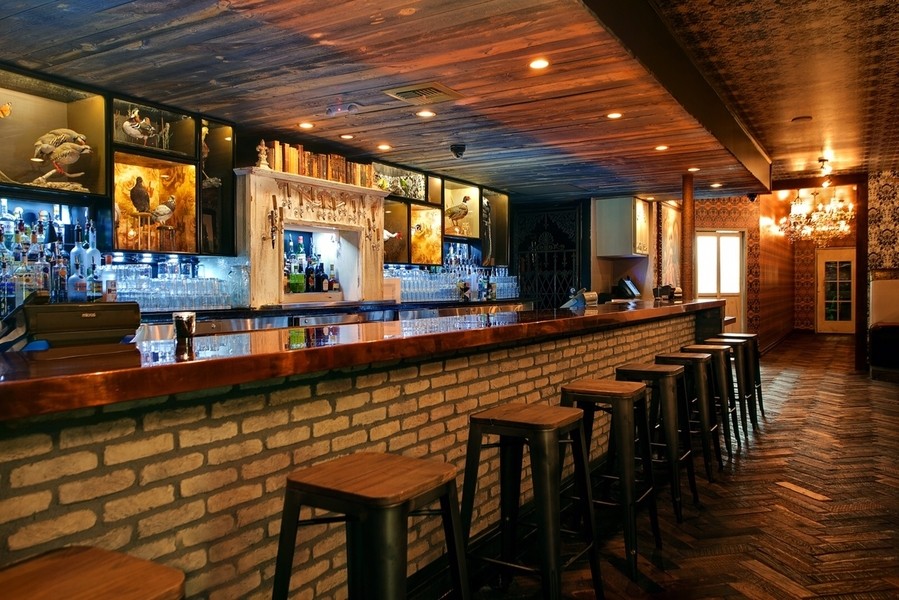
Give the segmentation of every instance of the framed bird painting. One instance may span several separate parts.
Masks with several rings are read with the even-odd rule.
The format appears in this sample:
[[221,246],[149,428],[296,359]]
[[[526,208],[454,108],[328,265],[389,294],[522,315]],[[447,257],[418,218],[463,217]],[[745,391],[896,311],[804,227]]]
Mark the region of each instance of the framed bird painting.
[[118,250],[197,253],[197,227],[196,164],[161,159],[121,152],[114,152],[114,209],[115,246]]

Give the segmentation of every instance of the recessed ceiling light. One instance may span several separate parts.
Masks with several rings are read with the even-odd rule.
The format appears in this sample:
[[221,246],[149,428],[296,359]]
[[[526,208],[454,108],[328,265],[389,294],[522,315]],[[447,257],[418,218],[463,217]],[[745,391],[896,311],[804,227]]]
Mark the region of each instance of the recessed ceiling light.
[[723,186],[723,184],[721,183],[712,183],[710,186],[710,187],[715,188],[719,188]]
[[812,120],[812,116],[808,115],[799,115],[801,116],[796,116],[791,119],[791,122],[795,123],[808,122]]
[[377,146],[378,149],[384,151],[391,150],[392,148],[389,144],[383,143]]
[[655,197],[653,196],[647,196],[644,200],[651,201],[655,200]]
[[232,137],[230,136],[228,136],[224,138],[226,142],[227,141],[232,141]]
[[549,61],[544,58],[533,59],[529,64],[530,68],[537,70],[544,69],[549,66]]
[[611,112],[605,116],[609,119],[618,119],[622,117],[622,113],[618,112]]
[[668,149],[669,147],[666,145],[659,145],[655,147],[655,150],[659,151],[663,151]]
[[343,139],[347,140],[354,139],[355,136],[352,134],[344,134],[340,135],[340,138]]
[[686,170],[689,172],[696,172],[700,171],[700,168],[698,167],[691,167]]
[[298,126],[302,129],[310,129],[314,127],[313,123],[307,122],[300,122]]
[[423,109],[415,113],[417,117],[426,118],[430,118],[436,116],[436,113],[432,111],[427,109]]

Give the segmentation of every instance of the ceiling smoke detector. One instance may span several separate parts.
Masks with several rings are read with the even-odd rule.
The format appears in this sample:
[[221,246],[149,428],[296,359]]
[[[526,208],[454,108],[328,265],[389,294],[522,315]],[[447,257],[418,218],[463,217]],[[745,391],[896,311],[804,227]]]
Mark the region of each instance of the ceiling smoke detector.
[[439,83],[433,82],[427,82],[404,86],[383,90],[385,94],[397,99],[413,105],[428,105],[460,99],[462,95],[455,91]]

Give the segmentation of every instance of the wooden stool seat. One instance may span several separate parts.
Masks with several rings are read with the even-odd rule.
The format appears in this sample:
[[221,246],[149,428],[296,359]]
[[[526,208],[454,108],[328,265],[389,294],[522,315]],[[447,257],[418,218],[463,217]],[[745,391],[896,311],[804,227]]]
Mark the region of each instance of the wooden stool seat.
[[[272,599],[287,599],[299,525],[346,521],[348,587],[350,598],[402,598],[406,596],[408,516],[439,499],[451,575],[458,597],[465,599],[470,597],[458,505],[455,466],[442,462],[381,453],[356,453],[293,472],[287,476]],[[299,521],[301,506],[310,507],[343,514],[346,518],[325,517]]]
[[[608,484],[617,481],[619,485],[619,501],[603,498],[595,500],[595,504],[620,507],[623,513],[623,529],[628,576],[634,581],[638,581],[636,511],[639,504],[647,502],[650,520],[657,548],[661,549],[662,544],[658,516],[651,453],[646,392],[646,384],[638,382],[585,378],[563,385],[561,389],[561,406],[574,406],[584,411],[584,426],[586,445],[590,448],[595,411],[611,413],[611,427],[609,435],[605,473],[601,473],[601,483]],[[638,478],[636,467],[637,456],[641,460],[643,469],[642,478]]]
[[598,396],[604,398],[630,398],[639,393],[644,392],[646,388],[645,384],[638,382],[603,379],[584,378],[567,384],[564,384],[561,389],[563,395],[577,395]]
[[661,440],[653,440],[653,446],[663,449],[669,473],[670,489],[676,520],[679,524],[683,519],[679,471],[682,466],[686,469],[694,505],[699,506],[700,502],[696,483],[688,419],[689,407],[679,402],[678,387],[684,384],[684,366],[648,363],[627,363],[616,368],[616,379],[628,381],[644,381],[651,390],[650,415],[650,428],[656,428],[661,434]]
[[[471,415],[463,486],[461,515],[464,539],[469,540],[479,473],[483,436],[498,435],[500,452],[500,558],[481,556],[475,557],[500,567],[507,578],[513,571],[540,575],[544,599],[557,599],[561,597],[561,478],[562,468],[560,448],[570,440],[573,447],[575,481],[584,525],[581,529],[585,544],[584,552],[588,552],[594,591],[597,598],[603,598],[598,548],[583,424],[583,411],[577,408],[532,404],[510,403],[485,410]],[[524,445],[529,448],[534,499],[537,540],[540,550],[539,569],[516,561],[518,550],[517,533],[523,463]]]
[[499,406],[473,414],[470,418],[471,423],[481,424],[495,428],[502,427],[512,427],[518,429],[542,431],[565,428],[575,424],[581,419],[583,414],[580,409],[537,404],[526,404],[512,403]]
[[49,551],[40,555],[0,569],[0,596],[6,600],[178,600],[184,597],[184,574],[179,570],[125,554],[92,547],[72,546]]

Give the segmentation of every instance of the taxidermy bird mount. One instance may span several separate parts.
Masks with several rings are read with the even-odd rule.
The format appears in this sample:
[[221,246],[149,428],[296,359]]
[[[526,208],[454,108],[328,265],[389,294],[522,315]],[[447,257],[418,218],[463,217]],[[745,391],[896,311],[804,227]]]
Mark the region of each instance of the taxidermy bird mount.
[[159,225],[163,225],[173,216],[176,203],[175,195],[170,195],[167,201],[163,204],[159,204],[151,213],[151,220]]
[[143,178],[139,176],[136,179],[135,184],[130,191],[130,198],[133,205],[138,212],[148,213],[150,209],[150,195],[148,189],[143,184]]
[[445,216],[451,220],[457,233],[460,231],[460,226],[459,222],[467,216],[469,212],[469,208],[467,204],[470,200],[470,196],[466,195],[459,204],[450,207],[445,210]]

